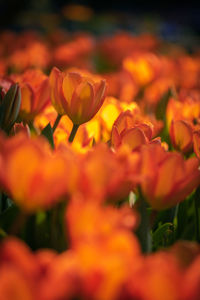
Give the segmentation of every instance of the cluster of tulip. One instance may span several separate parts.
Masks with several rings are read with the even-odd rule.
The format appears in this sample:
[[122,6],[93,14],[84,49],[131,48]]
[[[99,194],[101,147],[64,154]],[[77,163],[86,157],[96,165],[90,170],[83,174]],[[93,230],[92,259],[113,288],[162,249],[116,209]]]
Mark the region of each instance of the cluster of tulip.
[[34,33],[24,33],[20,35],[6,32],[0,34],[0,224],[0,300],[59,300],[64,299],[123,300],[198,300],[200,293],[200,83],[200,57],[198,52],[189,56],[184,48],[167,44],[150,35],[134,36],[123,33],[97,40],[86,34],[69,35],[63,32],[56,32],[43,39]]

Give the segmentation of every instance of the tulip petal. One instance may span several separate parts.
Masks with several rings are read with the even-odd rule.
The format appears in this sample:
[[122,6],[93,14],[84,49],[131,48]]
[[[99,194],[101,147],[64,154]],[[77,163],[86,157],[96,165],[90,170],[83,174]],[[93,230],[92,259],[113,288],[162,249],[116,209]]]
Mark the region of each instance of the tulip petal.
[[130,110],[126,110],[126,111],[121,113],[116,120],[114,124],[117,128],[119,133],[120,133],[125,129],[126,129],[130,128],[134,126],[134,122],[132,114]]
[[142,123],[140,124],[135,125],[135,127],[140,128],[143,132],[149,141],[152,137],[153,131],[151,126],[150,128],[150,125],[143,123]]
[[85,81],[80,84],[76,89],[72,98],[69,116],[72,120],[74,124],[80,124],[84,123],[88,121],[93,117],[93,113],[90,108],[94,105],[94,91],[92,86],[90,82]]
[[124,130],[121,134],[122,144],[125,144],[129,146],[131,150],[135,150],[140,146],[147,143],[147,140],[143,132],[140,128],[134,127],[136,128],[127,129],[129,130]]
[[33,91],[30,85],[28,84],[23,84],[21,87],[21,111],[24,111],[29,113],[30,111],[31,113],[32,107],[32,106],[34,95]]
[[197,157],[200,159],[200,131],[195,131],[193,134],[193,143],[194,151]]
[[62,93],[62,83],[63,77],[62,79],[62,74],[58,68],[54,67],[51,72],[49,78],[50,89],[51,97],[52,104],[60,115],[66,114],[65,113],[65,112],[62,105],[62,100],[64,100],[64,97]]
[[192,129],[190,125],[186,122],[183,120],[175,120],[177,121],[172,121],[170,129],[170,137],[175,148],[180,150],[184,153],[186,153],[192,150]]
[[[174,180],[176,177],[176,182],[179,182],[180,179],[183,178],[184,171],[184,167],[182,157],[178,155],[173,154],[166,157],[166,158],[163,162],[159,167],[157,175],[157,181],[154,193],[155,199],[155,203],[153,204],[154,208],[160,209],[161,208],[167,208],[171,206],[171,203],[165,203],[165,197],[166,197],[173,191],[175,184],[175,180]],[[159,200],[162,199],[162,201]]]
[[35,95],[35,100],[33,104],[33,111],[36,112],[40,112],[47,104],[50,98],[49,89],[49,83],[48,79],[47,79],[42,82],[42,83],[39,87]]
[[101,82],[96,84],[95,85],[95,101],[93,109],[95,115],[98,110],[99,110],[103,103],[105,98],[106,88],[106,82],[105,80],[101,80]]
[[77,87],[81,82],[81,78],[80,74],[76,73],[67,73],[63,80],[63,82],[62,87],[64,96],[67,101],[69,106],[71,105],[72,97],[74,92]]
[[121,139],[116,126],[113,126],[112,130],[111,139],[111,143],[112,145],[115,149],[120,146],[121,142]]

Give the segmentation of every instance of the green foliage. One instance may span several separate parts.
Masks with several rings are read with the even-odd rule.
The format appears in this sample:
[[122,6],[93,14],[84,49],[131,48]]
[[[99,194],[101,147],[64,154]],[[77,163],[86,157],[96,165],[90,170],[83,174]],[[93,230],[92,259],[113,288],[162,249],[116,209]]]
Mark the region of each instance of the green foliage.
[[49,142],[52,148],[54,148],[54,145],[53,134],[52,128],[49,122],[46,127],[42,130],[41,135],[43,135]]
[[152,234],[152,236],[153,250],[157,250],[160,248],[169,246],[174,243],[175,238],[174,233],[174,225],[171,223],[166,223],[159,225],[159,226]]

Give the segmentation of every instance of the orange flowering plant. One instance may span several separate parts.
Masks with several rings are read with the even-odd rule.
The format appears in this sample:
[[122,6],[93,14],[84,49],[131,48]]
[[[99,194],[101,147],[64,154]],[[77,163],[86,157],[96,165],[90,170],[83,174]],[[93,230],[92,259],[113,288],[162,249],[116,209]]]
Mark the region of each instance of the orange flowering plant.
[[[44,38],[33,32],[18,33],[0,32],[0,300],[59,300],[63,299],[118,300],[199,300],[200,264],[200,84],[200,61],[198,53],[187,55],[186,49],[164,43],[151,35],[133,36],[125,32],[98,39],[87,33],[73,34],[59,30],[52,32]],[[71,20],[85,10],[81,5],[63,8],[63,16]]]
[[[103,103],[105,96],[106,84],[104,80],[97,82],[78,73],[73,72],[69,72],[65,74],[61,72],[56,68],[53,68],[50,75],[49,80],[51,95],[52,103],[56,109],[59,115],[67,114],[72,121],[74,125],[74,131],[78,129],[79,125],[89,121],[98,111]],[[73,139],[73,135],[69,140]]]

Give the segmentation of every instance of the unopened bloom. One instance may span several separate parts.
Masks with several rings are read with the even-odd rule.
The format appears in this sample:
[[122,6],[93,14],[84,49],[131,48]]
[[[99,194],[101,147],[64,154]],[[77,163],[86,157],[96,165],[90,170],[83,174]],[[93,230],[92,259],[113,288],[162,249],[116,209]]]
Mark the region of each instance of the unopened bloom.
[[105,79],[97,82],[90,78],[81,75],[80,73],[74,72],[63,73],[58,69],[54,67],[51,72],[50,77],[50,82],[51,98],[53,106],[56,108],[57,112],[61,115],[67,114],[74,124],[79,125],[83,123],[88,122],[98,111],[103,103],[105,95],[106,86]]
[[10,87],[5,94],[5,90],[2,86],[0,92],[0,128],[7,132],[9,132],[16,120],[18,116],[20,108],[21,100],[21,94],[20,89],[18,84],[9,85],[11,84],[8,81],[8,86],[10,85]]

